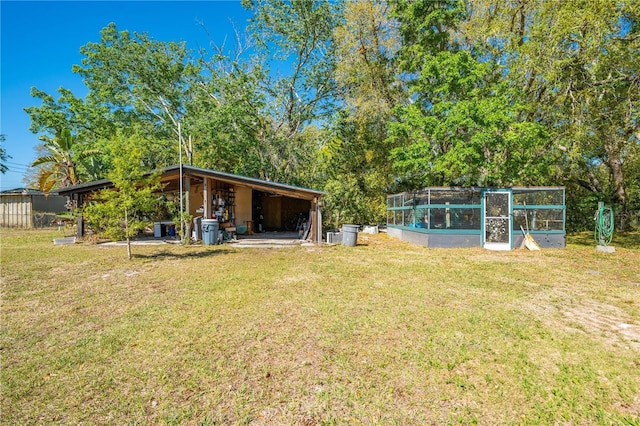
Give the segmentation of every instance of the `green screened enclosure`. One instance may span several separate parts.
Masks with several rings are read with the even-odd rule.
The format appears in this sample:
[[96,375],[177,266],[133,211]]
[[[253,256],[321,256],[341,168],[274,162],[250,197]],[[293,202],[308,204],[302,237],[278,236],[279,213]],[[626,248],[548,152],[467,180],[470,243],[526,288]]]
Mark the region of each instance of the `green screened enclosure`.
[[415,191],[396,194],[387,196],[387,229],[389,234],[403,240],[430,247],[473,247],[478,246],[494,250],[508,250],[521,245],[525,232],[529,232],[541,247],[565,247],[565,187],[468,188],[432,187]]

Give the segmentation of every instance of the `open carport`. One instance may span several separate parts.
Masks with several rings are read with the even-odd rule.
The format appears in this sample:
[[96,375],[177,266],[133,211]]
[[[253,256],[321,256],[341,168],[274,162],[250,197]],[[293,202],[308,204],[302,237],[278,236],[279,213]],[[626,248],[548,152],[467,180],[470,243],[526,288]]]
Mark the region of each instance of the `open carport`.
[[[306,239],[316,242],[322,242],[322,231],[321,199],[325,192],[197,167],[176,165],[160,170],[160,178],[163,188],[161,192],[168,200],[179,201],[182,188],[184,212],[197,219],[218,219],[221,229],[235,229],[236,233],[249,235],[266,231],[291,232],[298,232],[301,224],[305,223]],[[101,180],[77,185],[61,189],[58,194],[68,196],[74,205],[78,208],[90,200],[97,191],[114,186],[110,180]],[[157,223],[161,226],[170,226],[173,218],[167,217]],[[78,226],[80,234],[83,227]]]

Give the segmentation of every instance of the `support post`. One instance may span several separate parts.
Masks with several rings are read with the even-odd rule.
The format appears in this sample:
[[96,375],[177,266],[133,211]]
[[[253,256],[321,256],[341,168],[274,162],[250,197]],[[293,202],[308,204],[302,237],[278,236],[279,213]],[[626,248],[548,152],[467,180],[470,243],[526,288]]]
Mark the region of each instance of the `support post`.
[[205,178],[204,180],[203,197],[204,211],[203,213],[204,219],[212,219],[212,213],[211,209],[212,205],[212,200],[211,187],[212,183],[210,178]]
[[82,214],[81,214],[77,216],[77,236],[78,238],[82,238],[84,235],[84,219]]
[[[83,237],[85,232],[84,229],[84,219],[83,214],[79,214],[77,217],[77,235],[78,239]],[[81,194],[74,194],[73,196],[76,200],[75,204],[76,204],[75,208],[80,209],[83,205],[83,199]]]
[[313,204],[312,215],[312,219],[311,240],[319,244],[322,243],[322,215],[321,210],[322,202],[320,197],[314,197]]
[[190,193],[191,191],[190,180],[191,180],[189,175],[186,175],[184,180],[185,202],[185,214],[186,216],[184,221],[185,225],[185,233],[184,237],[186,243],[190,242],[193,222],[191,215]]
[[184,194],[183,181],[183,174],[182,151],[182,142],[181,125],[178,121],[178,128],[179,150],[179,181],[180,203],[180,212],[181,232],[181,236],[184,242],[189,241],[186,237],[184,210],[183,198]]

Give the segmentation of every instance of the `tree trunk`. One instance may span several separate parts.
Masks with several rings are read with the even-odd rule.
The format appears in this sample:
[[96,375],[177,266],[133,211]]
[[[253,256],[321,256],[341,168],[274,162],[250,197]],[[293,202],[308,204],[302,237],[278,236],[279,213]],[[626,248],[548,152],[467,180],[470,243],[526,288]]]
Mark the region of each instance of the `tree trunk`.
[[[622,213],[620,217],[623,218],[627,208],[627,199],[624,175],[620,153],[620,150],[615,141],[611,141],[605,144],[605,151],[607,156],[606,163],[611,173],[612,180],[614,187],[614,192],[615,198],[619,205],[618,209],[619,213]],[[622,219],[619,225],[620,230],[625,230],[626,226],[624,219]]]
[[608,165],[611,171],[615,190],[615,195],[619,203],[624,206],[627,200],[626,194],[625,183],[621,160],[617,156],[614,158],[608,157]]
[[128,260],[131,260],[132,256],[131,251],[131,247],[130,238],[128,230],[128,210],[129,209],[125,208],[125,232],[127,243],[127,256]]

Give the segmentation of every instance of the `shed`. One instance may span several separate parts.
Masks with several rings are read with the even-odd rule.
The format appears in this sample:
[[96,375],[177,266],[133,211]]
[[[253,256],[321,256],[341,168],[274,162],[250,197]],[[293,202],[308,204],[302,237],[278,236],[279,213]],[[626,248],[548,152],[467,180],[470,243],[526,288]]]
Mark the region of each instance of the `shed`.
[[565,247],[565,224],[566,212],[564,187],[459,188],[455,187],[431,187],[415,191],[396,194],[387,196],[387,224],[388,234],[413,243],[429,247],[482,247],[493,250],[508,250],[520,246],[524,237],[522,230],[528,230],[541,247]]
[[25,228],[38,228],[51,226],[55,219],[56,213],[67,212],[66,197],[57,195],[56,193],[50,193],[46,195],[39,190],[27,188],[17,188],[0,192],[0,226],[4,227]]
[[[324,192],[290,185],[197,167],[175,165],[160,170],[160,179],[163,186],[162,193],[169,199],[179,199],[182,175],[183,197],[185,201],[185,213],[197,218],[207,219],[216,218],[222,223],[235,227],[247,233],[267,231],[291,230],[291,224],[301,217],[311,220],[309,238],[313,241],[321,241],[322,220],[320,208]],[[68,196],[77,207],[88,201],[94,192],[114,186],[110,180],[101,180],[77,185],[59,190],[59,194]]]

